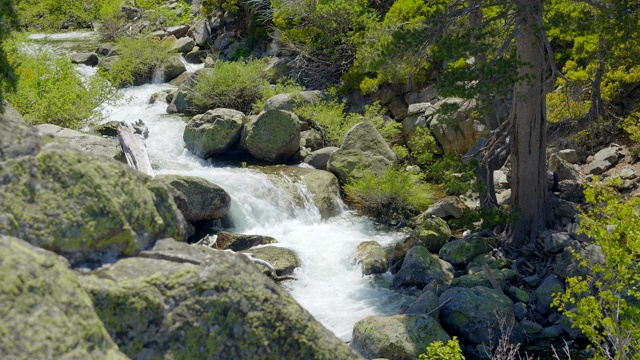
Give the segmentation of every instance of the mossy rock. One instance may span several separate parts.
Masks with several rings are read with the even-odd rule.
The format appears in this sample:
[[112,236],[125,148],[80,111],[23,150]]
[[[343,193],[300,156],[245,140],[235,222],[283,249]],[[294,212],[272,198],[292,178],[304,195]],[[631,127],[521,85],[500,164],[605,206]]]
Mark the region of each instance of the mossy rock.
[[[492,285],[484,270],[476,273],[462,276],[455,278],[451,284],[452,288],[456,286],[470,288],[478,286],[492,287]],[[500,287],[500,288],[504,290],[508,282],[513,282],[519,278],[519,275],[513,269],[504,269],[500,270],[493,270],[491,273],[494,278]]]
[[423,353],[428,345],[435,341],[447,342],[451,339],[435,319],[424,314],[414,315],[371,316],[361,320],[355,324],[351,343],[351,347],[367,359],[378,358],[383,358],[403,360],[413,360],[418,358],[419,354]]
[[401,268],[396,274],[391,284],[392,288],[415,286],[421,289],[432,281],[436,281],[438,284],[449,285],[454,278],[453,267],[448,263],[440,259],[435,255],[431,254],[427,249],[422,246],[415,246],[407,252]]
[[[265,246],[263,247],[255,248],[244,251],[243,252],[252,254],[255,258],[263,260],[271,264],[275,268],[277,276],[291,275],[295,269],[300,266],[300,261],[294,251],[289,249],[275,246]],[[268,269],[265,268],[261,270],[266,274],[268,273]]]
[[415,218],[416,225],[414,229],[411,233],[415,238],[419,239],[419,243],[431,252],[438,252],[442,247],[451,237],[451,231],[446,221],[438,217],[432,217],[426,213],[424,213]]
[[33,246],[22,240],[16,238],[0,235],[0,272],[2,279],[0,283],[0,346],[0,354],[3,359],[128,359],[118,349],[95,312],[91,299],[81,287],[75,274],[68,268],[68,264],[56,254]]
[[104,138],[100,136],[85,133],[51,124],[43,124],[35,127],[44,135],[50,136],[56,142],[67,145],[73,148],[99,156],[103,156],[108,158],[117,160],[126,164],[126,158],[119,142],[115,139]]
[[228,214],[231,203],[231,197],[225,190],[203,178],[192,176],[170,175],[157,175],[154,180],[174,189],[177,193],[172,193],[174,200],[184,216],[189,221],[213,220],[222,218]]
[[252,121],[246,124],[242,132],[241,141],[241,147],[248,151],[255,159],[264,160],[273,163],[281,162],[288,159],[298,151],[300,147],[301,131],[298,117],[294,114],[290,112],[277,110],[269,110],[261,113]]
[[107,270],[81,277],[81,283],[93,298],[96,310],[111,335],[124,353],[133,358],[198,359],[358,359],[357,355],[319,323],[286,292],[263,274],[244,256],[221,251],[210,251],[201,257],[203,266],[155,259],[131,258],[120,260]]
[[336,175],[341,182],[345,183],[349,183],[362,178],[369,173],[381,175],[396,162],[397,158],[384,139],[372,123],[366,121],[355,125],[345,134],[344,140],[339,150],[332,153],[329,158],[327,169]]
[[0,164],[0,233],[18,237],[34,245],[62,254],[74,263],[84,261],[103,261],[105,257],[130,256],[152,245],[155,240],[168,237],[184,239],[186,232],[186,222],[165,187],[151,181],[149,177],[121,163],[71,149],[59,144],[49,143],[37,155],[12,159]]
[[0,114],[0,161],[4,161],[13,158],[31,155],[35,155],[43,145],[42,141],[37,130],[31,126],[27,126],[19,112],[18,112],[6,102],[4,102],[5,109],[4,113]]
[[246,116],[241,112],[233,109],[217,108],[219,109],[209,110],[205,114],[196,116],[191,119],[185,128],[183,138],[188,149],[196,155],[204,159],[209,158],[214,155],[224,153],[239,141],[242,129],[247,120]]
[[367,241],[360,243],[356,249],[355,260],[354,258],[356,264],[361,264],[362,273],[363,275],[382,274],[387,271],[388,265],[387,255],[385,249],[378,243],[374,241]]
[[222,231],[217,233],[216,244],[216,249],[229,249],[235,251],[239,251],[246,250],[255,246],[277,243],[277,240],[268,236],[256,235],[240,234]]
[[455,266],[464,266],[475,257],[479,255],[491,252],[496,246],[496,239],[491,237],[470,236],[459,240],[455,240],[447,243],[439,250],[439,257]]

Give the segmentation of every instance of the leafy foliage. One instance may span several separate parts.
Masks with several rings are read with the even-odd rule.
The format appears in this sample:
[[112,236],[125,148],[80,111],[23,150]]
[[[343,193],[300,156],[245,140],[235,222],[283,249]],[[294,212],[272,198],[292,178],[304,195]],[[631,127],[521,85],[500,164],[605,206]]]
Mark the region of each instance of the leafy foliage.
[[169,51],[170,45],[168,42],[155,41],[144,37],[129,38],[123,37],[116,42],[119,50],[119,56],[108,71],[102,71],[102,75],[116,86],[119,87],[127,85],[140,85],[151,79],[156,69],[160,67],[171,55]]
[[195,87],[194,103],[198,112],[203,112],[209,109],[221,107],[232,108],[247,113],[251,112],[254,103],[263,98],[263,92],[265,88],[270,87],[269,80],[269,72],[264,61],[255,59],[246,61],[230,62],[217,61],[211,73],[206,73],[201,76]]
[[45,51],[41,51],[30,54],[19,52],[11,53],[18,64],[17,72],[20,77],[15,93],[11,93],[7,98],[10,102],[24,117],[27,123],[34,125],[48,123],[74,129],[82,127],[89,120],[99,118],[98,107],[104,103],[117,99],[116,90],[105,80],[99,76],[95,76],[83,81],[75,70],[73,64],[67,59]]
[[[591,265],[591,275],[567,279],[567,288],[565,293],[556,294],[554,302],[571,320],[574,326],[581,330],[600,353],[596,358],[605,359],[640,359],[640,266],[639,262],[640,246],[640,199],[636,197],[623,200],[613,188],[615,181],[605,186],[597,181],[585,187],[584,191],[587,201],[594,205],[591,211],[583,214],[581,224],[584,233],[593,239],[594,243],[600,246],[605,257],[604,263]],[[586,259],[581,259],[581,266],[588,266]]]
[[399,220],[411,217],[426,209],[432,203],[430,188],[415,175],[399,169],[390,168],[382,175],[370,174],[348,185],[344,189],[348,199],[353,203],[360,214],[371,217],[384,224],[393,224]]
[[474,169],[476,165],[472,162],[464,162],[458,155],[452,154],[447,154],[433,162],[427,171],[427,179],[431,182],[438,183],[447,195],[463,195],[471,191],[478,191]]
[[427,347],[425,352],[419,355],[418,360],[463,360],[465,359],[462,353],[462,350],[456,337],[455,336],[445,344],[440,341],[434,341]]
[[12,0],[0,0],[0,113],[4,112],[4,90],[6,89],[15,90],[17,79],[15,71],[8,56],[7,52],[4,46],[12,31],[18,28],[18,17]]

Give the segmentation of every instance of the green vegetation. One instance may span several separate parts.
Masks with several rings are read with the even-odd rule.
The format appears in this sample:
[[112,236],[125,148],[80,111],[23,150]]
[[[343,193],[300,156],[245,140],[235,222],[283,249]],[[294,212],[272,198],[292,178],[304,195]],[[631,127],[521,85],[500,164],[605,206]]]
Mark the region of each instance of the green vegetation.
[[119,54],[116,60],[111,66],[108,71],[101,70],[101,74],[115,86],[120,87],[128,85],[140,85],[146,83],[152,78],[154,73],[171,55],[169,51],[171,44],[167,42],[153,40],[143,37],[130,38],[122,37],[117,42]]
[[372,217],[377,221],[388,225],[393,224],[402,219],[410,218],[427,209],[432,201],[430,187],[424,183],[415,175],[400,169],[389,168],[382,176],[369,174],[351,184],[346,185],[344,189],[348,199],[352,202],[360,214]]
[[456,336],[455,336],[445,344],[440,341],[434,341],[427,347],[425,352],[419,355],[418,360],[463,360],[465,359]]
[[249,114],[256,103],[263,98],[263,89],[270,87],[267,65],[263,60],[254,59],[245,61],[229,62],[217,61],[212,72],[203,74],[195,87],[194,103],[199,113],[207,110],[222,107],[235,109]]
[[612,187],[615,181],[604,186],[598,181],[586,186],[584,191],[587,201],[594,205],[591,211],[583,214],[580,225],[584,233],[593,239],[593,243],[600,246],[605,257],[604,264],[588,264],[586,259],[581,259],[581,265],[591,269],[590,275],[567,278],[567,291],[556,295],[554,302],[572,322],[574,326],[582,331],[597,350],[596,359],[640,359],[640,266],[638,262],[640,247],[640,198],[634,197],[623,199]]
[[9,38],[12,31],[18,29],[18,18],[12,0],[0,0],[0,113],[4,112],[4,90],[6,89],[15,90],[17,79],[14,68],[12,65],[5,48],[5,43]]
[[238,0],[202,0],[202,11],[207,15],[211,15],[216,8],[220,8],[225,11],[228,11],[232,13],[236,13],[239,11],[240,7]]
[[16,71],[20,79],[15,88],[15,92],[9,93],[7,99],[24,117],[28,123],[34,125],[48,123],[74,129],[78,129],[85,125],[91,120],[97,120],[100,116],[97,108],[106,102],[117,99],[116,90],[105,80],[98,76],[83,80],[75,70],[73,65],[68,59],[43,50],[32,52],[18,51],[16,42],[21,40],[14,39],[12,44],[7,47],[14,62],[18,65]]

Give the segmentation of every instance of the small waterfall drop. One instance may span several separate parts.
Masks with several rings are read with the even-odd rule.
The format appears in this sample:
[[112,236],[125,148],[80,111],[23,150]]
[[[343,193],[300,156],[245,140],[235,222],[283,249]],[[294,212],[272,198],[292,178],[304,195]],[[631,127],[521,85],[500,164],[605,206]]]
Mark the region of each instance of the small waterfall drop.
[[164,69],[163,67],[159,67],[154,70],[154,73],[152,77],[152,84],[157,85],[164,83]]

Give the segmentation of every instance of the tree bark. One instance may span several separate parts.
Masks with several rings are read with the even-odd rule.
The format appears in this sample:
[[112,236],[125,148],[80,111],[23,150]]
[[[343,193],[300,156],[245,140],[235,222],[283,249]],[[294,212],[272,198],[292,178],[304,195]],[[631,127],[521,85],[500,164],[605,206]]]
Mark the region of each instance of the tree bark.
[[522,64],[519,68],[520,79],[515,86],[513,113],[514,118],[511,136],[512,178],[511,182],[512,196],[511,202],[517,217],[510,225],[507,232],[511,245],[517,249],[534,241],[538,233],[546,228],[548,216],[548,197],[546,175],[546,106],[544,84],[546,79],[545,70],[546,55],[543,37],[542,13],[543,9],[542,0],[515,0],[518,30],[515,37],[517,57]]

